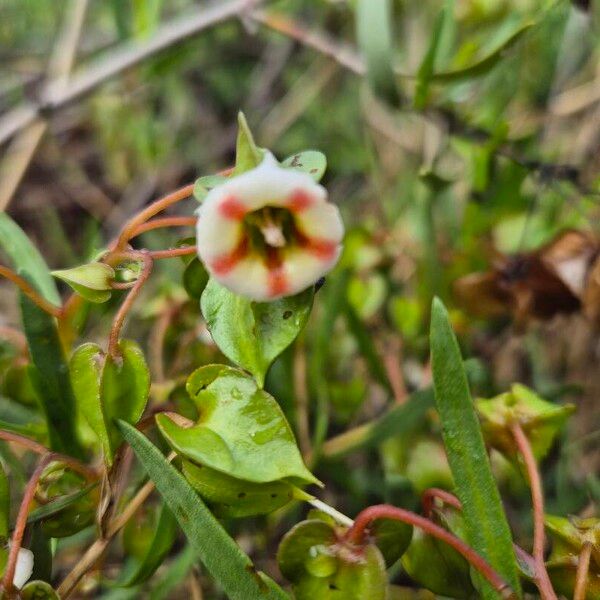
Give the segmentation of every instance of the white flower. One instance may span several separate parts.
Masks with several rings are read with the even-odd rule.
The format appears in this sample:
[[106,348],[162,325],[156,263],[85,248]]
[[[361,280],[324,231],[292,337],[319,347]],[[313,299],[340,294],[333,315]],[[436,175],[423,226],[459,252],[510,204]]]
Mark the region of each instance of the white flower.
[[[30,578],[33,572],[34,556],[30,549],[20,548],[18,553],[15,571],[13,579],[13,585],[20,590]],[[9,543],[9,549],[11,544]]]
[[255,168],[231,179],[211,190],[198,210],[197,239],[198,255],[214,278],[234,292],[257,301],[268,301],[295,294],[307,288],[332,269],[339,257],[344,230],[338,208],[327,202],[327,191],[306,173],[280,167],[272,155],[268,152],[261,164]]

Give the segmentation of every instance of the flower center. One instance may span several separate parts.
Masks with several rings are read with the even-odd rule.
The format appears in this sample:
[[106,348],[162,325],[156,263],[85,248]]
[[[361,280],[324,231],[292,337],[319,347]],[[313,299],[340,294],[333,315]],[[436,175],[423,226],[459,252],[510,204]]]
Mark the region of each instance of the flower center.
[[294,236],[295,229],[293,216],[286,208],[266,206],[258,210],[249,213],[244,220],[245,227],[253,246],[257,249],[262,249],[266,246],[270,248],[277,249],[283,248],[291,242]]

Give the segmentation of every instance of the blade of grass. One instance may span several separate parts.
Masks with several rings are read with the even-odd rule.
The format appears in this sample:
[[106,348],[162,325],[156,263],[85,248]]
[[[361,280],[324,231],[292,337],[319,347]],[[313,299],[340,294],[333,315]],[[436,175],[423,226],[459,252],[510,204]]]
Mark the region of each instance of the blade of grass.
[[[510,530],[503,510],[499,493],[492,474],[479,423],[472,401],[458,343],[451,326],[448,314],[442,302],[437,298],[433,301],[431,323],[431,350],[435,400],[442,424],[443,437],[456,488],[456,493],[462,504],[468,540],[475,550],[485,558],[505,578],[507,583],[521,596],[521,589]],[[501,596],[488,584],[480,579],[482,596],[487,599],[497,599]]]
[[173,513],[183,531],[202,562],[215,579],[220,583],[228,597],[232,600],[262,599],[267,600],[289,600],[289,596],[272,580],[265,575],[257,572],[251,560],[237,545],[213,515],[180,472],[175,469],[146,437],[134,427],[123,421],[118,421],[118,425],[125,439],[130,445],[167,505]]

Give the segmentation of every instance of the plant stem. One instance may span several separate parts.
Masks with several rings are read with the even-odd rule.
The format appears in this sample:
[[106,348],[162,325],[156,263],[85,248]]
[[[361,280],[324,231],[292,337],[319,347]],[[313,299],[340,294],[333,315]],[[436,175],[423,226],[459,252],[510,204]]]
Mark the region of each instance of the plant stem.
[[435,498],[441,500],[442,502],[451,506],[458,510],[462,510],[462,505],[459,499],[449,492],[438,488],[429,488],[423,492],[421,499],[424,513],[426,517],[430,517],[433,511]]
[[116,242],[114,249],[116,251],[123,251],[127,245],[128,241],[137,234],[135,233],[138,227],[160,212],[172,205],[191,196],[193,192],[194,185],[190,184],[176,190],[154,202],[130,219],[123,228]]
[[168,217],[160,218],[145,222],[138,226],[133,232],[130,239],[139,235],[145,232],[161,228],[187,226],[194,226],[197,221],[197,217],[179,216]]
[[530,443],[519,422],[514,421],[510,428],[519,452],[523,459],[526,468],[531,490],[533,510],[534,526],[533,559],[535,563],[536,581],[542,600],[558,600],[553,588],[545,566],[544,555],[545,536],[544,523],[544,503],[541,479]]
[[309,504],[328,515],[335,519],[337,522],[346,527],[352,527],[354,523],[353,520],[329,505],[320,500],[316,498],[312,498],[314,499],[308,501]]
[[585,600],[591,552],[592,552],[592,542],[585,542],[580,553],[579,557],[576,577],[573,600]]
[[54,460],[59,461],[65,464],[75,471],[79,473],[89,480],[97,478],[99,473],[92,467],[88,466],[76,459],[64,454],[53,452],[40,443],[36,441],[16,433],[3,430],[0,429],[0,440],[16,443],[34,452],[43,456],[47,455],[51,453]]
[[188,246],[179,248],[175,248],[163,250],[153,251],[148,251],[148,254],[151,258],[156,260],[160,259],[169,258],[188,255],[193,255],[197,254],[197,248],[194,244],[194,246]]
[[119,336],[126,316],[131,308],[141,289],[151,274],[153,263],[152,258],[147,251],[133,251],[129,252],[116,253],[113,258],[117,260],[121,258],[141,258],[144,264],[142,271],[115,316],[109,337],[108,352],[111,356],[118,356],[118,346]]
[[503,598],[514,598],[514,592],[510,587],[485,559],[480,556],[477,552],[460,539],[431,521],[421,516],[406,510],[387,505],[375,505],[363,510],[356,518],[353,525],[346,534],[347,541],[358,545],[362,543],[369,525],[375,520],[384,518],[398,520],[412,525],[421,529],[430,535],[443,541],[452,547],[458,552],[476,569],[483,575],[497,592],[501,594]]
[[23,278],[7,267],[0,265],[0,275],[11,281],[13,283],[42,310],[54,317],[60,317],[62,313],[61,308],[54,305],[38,294],[38,292]]
[[24,493],[19,509],[14,528],[6,566],[2,583],[2,588],[9,596],[14,588],[13,583],[18,557],[27,523],[27,519],[30,505],[34,498],[37,485],[44,470],[50,462],[57,459],[56,454],[49,452],[42,457],[27,484]]

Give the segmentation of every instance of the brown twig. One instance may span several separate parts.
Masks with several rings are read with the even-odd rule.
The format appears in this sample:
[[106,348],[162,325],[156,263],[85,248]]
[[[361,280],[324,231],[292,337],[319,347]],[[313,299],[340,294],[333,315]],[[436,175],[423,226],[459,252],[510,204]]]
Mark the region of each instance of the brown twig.
[[127,258],[143,260],[143,267],[134,285],[129,292],[114,318],[109,337],[108,352],[112,357],[118,355],[118,343],[120,334],[125,318],[130,310],[141,289],[151,274],[153,263],[152,258],[147,251],[133,251],[127,252],[116,253],[111,256],[113,260],[121,260]]
[[370,524],[377,519],[394,519],[410,524],[421,529],[428,534],[443,541],[452,547],[458,552],[476,569],[485,577],[495,590],[501,594],[503,598],[511,598],[515,597],[512,589],[493,568],[490,564],[473,549],[460,539],[431,521],[412,512],[389,505],[376,505],[363,510],[356,518],[353,525],[346,534],[346,541],[359,545],[363,543]]
[[510,428],[519,452],[522,456],[530,484],[532,498],[534,525],[533,557],[535,564],[536,581],[542,600],[558,600],[553,588],[545,566],[544,555],[545,536],[544,523],[544,500],[541,480],[534,455],[528,439],[519,422],[514,421]]
[[61,308],[54,305],[38,294],[38,292],[23,278],[10,269],[0,264],[0,276],[4,277],[13,283],[42,310],[54,317],[60,317],[62,313]]
[[573,600],[585,600],[591,554],[593,546],[591,542],[585,542],[580,553],[578,563],[574,592]]

